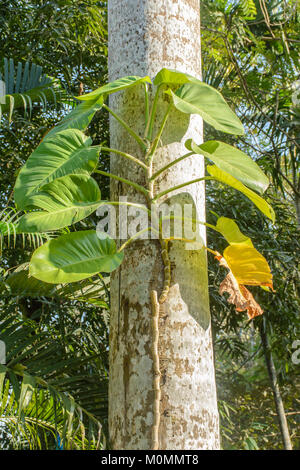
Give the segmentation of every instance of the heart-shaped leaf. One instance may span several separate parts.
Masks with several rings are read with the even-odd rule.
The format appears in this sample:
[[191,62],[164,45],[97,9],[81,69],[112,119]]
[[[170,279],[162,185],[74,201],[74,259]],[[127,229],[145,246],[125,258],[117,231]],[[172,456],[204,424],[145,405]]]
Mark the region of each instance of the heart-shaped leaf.
[[212,87],[202,82],[195,82],[191,83],[186,83],[179,88],[175,93],[171,90],[166,91],[172,98],[174,106],[180,111],[187,114],[199,114],[203,119],[205,121],[216,129],[227,133],[240,135],[244,133],[244,129],[242,124],[236,115],[228,105],[220,93]]
[[67,129],[57,133],[50,138],[44,140],[31,155],[21,170],[16,181],[14,192],[16,204],[21,210],[29,206],[28,197],[38,191],[41,187],[57,178],[70,174],[79,173],[91,173],[97,165],[98,159],[99,147],[90,147],[91,139],[84,135],[81,131],[74,129]]
[[43,140],[48,139],[58,132],[59,132],[65,129],[77,129],[82,131],[86,130],[96,112],[102,108],[103,103],[103,99],[101,96],[99,99],[95,99],[86,101],[77,106],[71,111],[54,127],[47,133]]
[[127,76],[118,79],[103,86],[95,90],[90,93],[83,95],[77,97],[77,99],[82,100],[89,100],[98,99],[102,96],[106,97],[108,95],[122,90],[128,88],[135,86],[141,83],[151,83],[151,79],[147,76],[143,77],[135,76]]
[[24,233],[33,232],[44,232],[59,229],[75,223],[87,217],[96,210],[99,205],[101,194],[98,185],[95,180],[88,175],[69,175],[57,179],[41,188],[41,192],[29,197],[28,202],[33,206],[44,209],[43,211],[31,212],[21,217],[18,223],[17,230]]
[[246,187],[242,183],[232,176],[214,165],[208,165],[207,168],[208,173],[215,179],[220,182],[228,185],[241,192],[251,200],[258,208],[258,209],[274,222],[275,220],[275,214],[272,208],[264,199],[254,192]]
[[188,74],[172,69],[170,69],[164,68],[159,71],[155,77],[153,82],[155,86],[160,86],[158,85],[165,84],[171,86],[176,86],[176,85],[180,86],[186,83],[193,82],[198,83],[196,82],[200,83],[202,82],[194,77],[193,77]]
[[251,239],[243,234],[234,220],[223,216],[218,218],[216,226],[217,230],[222,234],[229,244],[238,244],[242,243],[251,247],[253,246]]
[[214,162],[220,169],[225,171],[240,181],[247,186],[257,191],[261,194],[266,190],[269,184],[268,178],[266,176],[260,168],[250,157],[240,150],[232,146],[222,142],[216,141],[208,141],[198,146],[194,143],[192,139],[189,139],[185,144],[188,149],[191,150],[197,154],[200,154]]
[[243,244],[234,244],[227,247],[224,251],[223,255],[238,284],[247,285],[264,285],[273,287],[272,282],[272,276],[270,268],[265,258],[253,247]]
[[34,252],[30,262],[29,274],[42,281],[55,284],[62,283],[68,283],[88,278],[100,272],[111,272],[117,268],[121,263],[124,256],[124,252],[118,252],[114,240],[108,237],[99,239],[95,230],[75,232],[59,236],[57,239],[52,239],[40,247]]

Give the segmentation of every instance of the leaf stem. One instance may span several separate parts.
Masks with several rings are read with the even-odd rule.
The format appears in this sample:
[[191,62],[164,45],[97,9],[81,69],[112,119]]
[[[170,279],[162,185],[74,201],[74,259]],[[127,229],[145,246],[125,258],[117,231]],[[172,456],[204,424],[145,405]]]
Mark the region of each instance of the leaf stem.
[[212,180],[216,178],[210,177],[201,177],[203,178],[198,178],[176,186],[163,191],[160,193],[154,196],[155,197],[151,200],[154,201],[158,199],[168,193],[176,190],[191,184],[207,180]]
[[149,96],[148,85],[147,83],[143,83],[144,87],[145,95],[145,127],[147,127],[149,118]]
[[153,227],[150,226],[138,232],[130,238],[125,242],[122,245],[119,249],[118,252],[120,252],[124,250],[126,246],[127,246],[132,243],[135,239],[144,233],[151,230],[151,231],[154,230]]
[[148,166],[137,158],[133,156],[130,154],[114,149],[107,147],[101,147],[101,151],[102,150],[106,152],[109,152],[117,154],[132,161],[142,167],[147,170],[148,168]]
[[162,84],[160,84],[157,88],[155,93],[154,100],[152,106],[150,115],[150,119],[148,120],[148,124],[145,130],[145,138],[147,138],[147,140],[151,141],[152,138],[153,128],[158,101],[160,88],[161,88]]
[[119,206],[123,205],[137,208],[143,210],[148,213],[149,216],[151,216],[151,212],[146,206],[142,204],[134,203],[123,201],[106,201],[102,200],[99,204],[99,208],[102,205],[112,205]]
[[146,149],[146,146],[144,142],[141,138],[141,137],[136,134],[120,116],[119,116],[111,109],[105,104],[103,104],[103,108],[105,109],[119,122],[127,131],[136,141],[139,144],[143,151],[147,150]]
[[151,147],[150,148],[149,152],[147,153],[145,157],[146,161],[151,162],[154,154],[156,150],[162,134],[169,115],[172,105],[172,103],[170,103],[167,109],[163,119],[157,135],[154,140]]
[[108,177],[115,179],[124,183],[130,186],[131,186],[144,195],[148,198],[148,190],[146,189],[142,186],[138,184],[126,179],[116,175],[100,170],[94,170],[95,172]]
[[167,170],[174,165],[178,163],[182,160],[194,154],[194,152],[190,152],[186,154],[169,163],[169,164],[163,167],[153,174],[150,179],[152,181],[156,179],[161,173]]

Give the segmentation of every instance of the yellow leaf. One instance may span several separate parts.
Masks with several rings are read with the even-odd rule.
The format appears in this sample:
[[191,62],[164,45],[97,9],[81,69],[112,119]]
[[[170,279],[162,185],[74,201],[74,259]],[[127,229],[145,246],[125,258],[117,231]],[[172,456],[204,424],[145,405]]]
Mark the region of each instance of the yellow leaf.
[[250,238],[246,236],[240,231],[238,226],[233,219],[222,216],[222,217],[218,218],[216,226],[217,230],[219,230],[230,245],[232,244],[243,243],[253,247],[252,242]]
[[223,256],[218,253],[216,257],[221,265],[230,271],[220,285],[219,291],[221,295],[225,292],[229,293],[228,302],[234,304],[237,311],[242,311],[246,310],[249,318],[250,319],[262,314],[263,310],[253,297],[251,293],[244,285],[256,285],[264,287],[270,287],[273,291],[272,276],[268,263],[265,258],[253,247],[246,243],[240,243],[228,246],[224,251]]

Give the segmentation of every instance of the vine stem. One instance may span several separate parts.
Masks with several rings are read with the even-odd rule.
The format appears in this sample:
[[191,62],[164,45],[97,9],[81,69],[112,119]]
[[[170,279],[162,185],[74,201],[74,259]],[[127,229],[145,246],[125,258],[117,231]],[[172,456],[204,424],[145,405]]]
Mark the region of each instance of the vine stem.
[[167,298],[170,289],[171,277],[171,268],[168,250],[168,240],[160,239],[161,249],[161,254],[164,266],[164,283],[162,292],[159,298],[159,303],[161,304],[165,302]]
[[152,313],[151,323],[152,335],[152,341],[151,348],[153,363],[153,383],[154,399],[153,414],[152,437],[152,450],[159,450],[159,441],[158,437],[159,433],[160,417],[160,401],[161,397],[160,380],[161,375],[158,349],[159,333],[159,304],[157,298],[157,292],[153,289],[150,294]]
[[148,120],[148,122],[145,131],[145,137],[150,141],[152,137],[153,128],[158,101],[160,88],[161,88],[162,84],[161,84],[157,87],[156,92],[154,98],[153,104],[151,110],[150,117]]

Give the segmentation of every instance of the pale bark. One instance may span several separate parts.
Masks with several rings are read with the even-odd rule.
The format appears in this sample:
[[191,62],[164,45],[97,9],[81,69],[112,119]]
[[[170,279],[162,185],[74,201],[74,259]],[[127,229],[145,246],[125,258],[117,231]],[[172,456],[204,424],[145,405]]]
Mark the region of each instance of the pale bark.
[[[161,389],[159,439],[159,449],[219,449],[219,431],[208,294],[207,265],[205,250],[186,251],[183,242],[174,242],[170,248],[170,257],[172,266],[170,291],[167,300],[160,307],[158,347],[161,377],[160,385]],[[151,351],[151,311],[150,294],[153,289],[160,295],[163,287],[163,267],[159,242],[154,240],[140,240],[129,246],[122,266],[112,277],[111,292],[109,415],[110,439],[113,449],[150,449],[152,444],[153,413],[157,394],[153,388],[154,368]],[[201,73],[200,54],[200,31],[199,2],[195,0],[110,0],[108,4],[109,26],[109,80],[127,75],[148,75],[152,78],[163,67],[176,69],[200,77]],[[191,137],[199,144],[202,140],[202,123],[199,117],[194,116],[190,119],[178,111],[169,121],[162,137],[162,143],[155,161],[154,171],[187,152],[183,144],[186,139]],[[141,112],[144,105],[143,91],[140,87],[115,95],[110,101],[110,106],[119,113],[142,136],[144,116]],[[199,158],[190,158],[180,162],[160,177],[154,189],[158,192],[191,179],[204,176],[204,162]],[[111,119],[111,146],[141,157],[139,148],[114,119]],[[205,199],[204,186],[198,183],[178,191],[180,202],[194,200],[198,219],[205,220]],[[132,162],[112,156],[111,172],[143,184],[146,180],[142,169],[137,169]],[[142,197],[124,185],[112,183],[111,200],[117,200],[120,195],[127,195],[130,201],[145,202]],[[163,101],[159,115],[161,120],[166,105]],[[205,231],[201,228],[201,234],[205,239]]]

